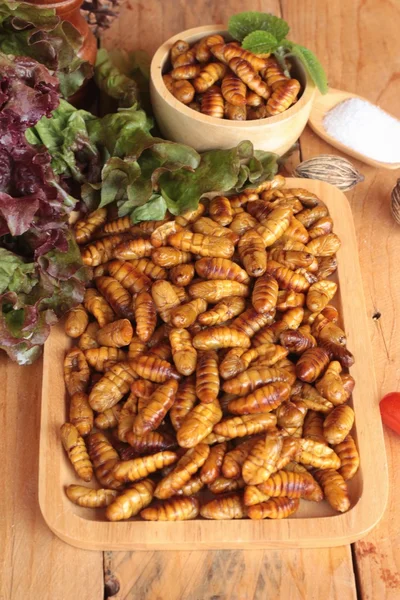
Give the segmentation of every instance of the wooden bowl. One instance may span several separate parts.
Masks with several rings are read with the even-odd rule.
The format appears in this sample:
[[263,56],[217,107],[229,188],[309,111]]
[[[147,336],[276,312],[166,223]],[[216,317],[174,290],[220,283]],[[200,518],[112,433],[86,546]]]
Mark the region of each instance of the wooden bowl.
[[243,140],[250,140],[256,149],[274,152],[281,155],[291,148],[302,132],[309,118],[316,89],[313,82],[303,67],[297,60],[293,60],[293,76],[299,80],[302,86],[303,92],[298,102],[281,114],[264,119],[238,122],[224,119],[219,119],[202,114],[186,106],[175,98],[168,90],[163,82],[162,75],[167,71],[170,49],[177,40],[182,39],[192,44],[208,35],[218,33],[223,35],[227,40],[231,39],[227,31],[220,24],[190,29],[172,37],[161,45],[152,58],[150,73],[150,85],[152,105],[159,128],[164,137],[170,140],[186,144],[201,152],[206,150],[233,147]]

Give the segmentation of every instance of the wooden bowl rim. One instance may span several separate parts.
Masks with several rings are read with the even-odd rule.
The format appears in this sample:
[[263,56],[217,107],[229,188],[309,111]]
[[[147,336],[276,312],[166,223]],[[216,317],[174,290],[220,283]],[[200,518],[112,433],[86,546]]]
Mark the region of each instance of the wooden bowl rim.
[[[308,103],[312,101],[316,91],[316,87],[309,74],[300,62],[297,61],[299,68],[303,71],[306,83],[302,96],[298,102],[282,113],[278,115],[265,118],[248,121],[234,121],[226,119],[220,119],[199,113],[177,100],[166,87],[162,78],[162,69],[167,58],[171,47],[176,41],[181,39],[186,40],[201,34],[205,34],[218,33],[222,35],[229,35],[229,32],[225,29],[223,25],[208,25],[189,29],[181,32],[171,37],[162,44],[155,52],[151,62],[150,71],[150,77],[156,91],[161,95],[163,100],[172,108],[197,122],[209,125],[217,125],[221,127],[242,129],[251,131],[260,127],[266,127],[280,124],[296,116]],[[164,88],[167,93],[163,94]]]

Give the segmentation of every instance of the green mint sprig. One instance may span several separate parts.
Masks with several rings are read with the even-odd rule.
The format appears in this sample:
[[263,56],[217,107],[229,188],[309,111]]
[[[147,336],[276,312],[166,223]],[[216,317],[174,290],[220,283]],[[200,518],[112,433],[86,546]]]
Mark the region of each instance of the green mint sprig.
[[289,32],[289,27],[285,20],[268,13],[248,11],[230,17],[228,29],[233,38],[241,42],[244,49],[259,54],[273,53],[281,65],[286,70],[285,59],[290,56],[294,56],[298,58],[307,70],[319,90],[323,94],[327,93],[328,89],[327,77],[323,68],[315,54],[310,50],[285,38]]

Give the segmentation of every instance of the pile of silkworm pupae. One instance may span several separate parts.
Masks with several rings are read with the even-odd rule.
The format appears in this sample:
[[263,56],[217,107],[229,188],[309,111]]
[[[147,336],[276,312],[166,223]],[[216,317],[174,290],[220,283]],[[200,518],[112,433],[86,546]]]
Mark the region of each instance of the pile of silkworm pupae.
[[258,55],[246,50],[237,42],[226,43],[222,35],[215,34],[205,37],[191,47],[185,40],[177,40],[170,49],[171,70],[163,75],[163,80],[166,87],[179,101],[197,111],[209,116],[241,121],[267,118],[282,113],[295,103],[302,88],[298,80],[287,76],[275,58],[267,54]]
[[75,232],[84,263],[93,270],[93,279],[82,304],[68,312],[64,330],[79,344],[67,352],[64,364],[65,382],[69,397],[69,422],[61,426],[61,440],[78,477],[89,483],[95,475],[99,486],[69,485],[66,490],[69,499],[81,507],[106,508],[105,517],[113,522],[138,516],[146,520],[225,519],[285,518],[296,512],[301,501],[326,501],[340,513],[351,508],[346,482],[356,474],[360,459],[351,433],[355,415],[348,403],[355,383],[348,370],[355,360],[346,346],[346,335],[338,324],[339,314],[331,303],[338,285],[328,277],[338,268],[335,253],[341,247],[326,206],[312,193],[300,188],[287,189],[280,175],[240,194],[201,200],[199,207],[178,217],[132,225],[128,216],[110,221],[102,208],[76,223]]

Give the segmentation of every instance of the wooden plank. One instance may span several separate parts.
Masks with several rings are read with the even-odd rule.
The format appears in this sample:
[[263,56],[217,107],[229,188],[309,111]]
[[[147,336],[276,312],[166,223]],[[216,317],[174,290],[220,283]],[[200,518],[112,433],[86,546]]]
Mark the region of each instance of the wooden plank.
[[40,598],[44,600],[68,599],[97,600],[103,596],[102,553],[79,550],[61,542],[47,527],[40,513],[37,494],[42,361],[28,367],[19,367],[10,361],[2,354],[0,358],[0,378],[2,389],[0,400],[0,421],[1,425],[0,452],[2,459],[2,491],[0,495],[0,528],[2,535],[0,546],[0,600],[19,600],[23,598]]
[[[170,600],[218,597],[216,592],[232,578],[236,585],[231,587],[231,599],[247,600],[251,598],[279,597],[291,599],[306,598],[356,598],[356,594],[351,555],[349,545],[330,550],[268,551],[236,552],[232,551],[216,552],[212,551],[191,553],[200,566],[191,598],[183,589],[184,580],[194,576],[187,563],[185,552],[154,553],[150,552],[115,552],[106,554],[107,580],[114,582],[109,591],[116,592],[116,579],[121,587],[117,600],[133,598],[150,599],[162,596],[167,588]],[[187,28],[209,23],[225,23],[231,14],[243,10],[243,4],[237,0],[210,3],[203,0],[180,2],[149,0],[145,3],[127,0],[125,9],[120,18],[104,37],[104,46],[130,50],[142,48],[152,54],[163,40]],[[264,10],[280,15],[280,4],[278,0],[249,0],[246,4],[246,10]],[[145,569],[153,563],[157,565],[157,578],[162,583],[160,595],[146,585]],[[286,595],[280,593],[279,582],[287,582]],[[300,153],[297,149],[290,159],[290,165],[296,162]],[[327,585],[323,593],[317,593],[318,585],[323,586],[325,581]],[[228,572],[225,567],[230,557],[232,567]],[[171,573],[171,564],[180,566]],[[229,597],[224,590],[219,598]],[[258,587],[257,597],[254,586]]]
[[[341,1],[317,2],[310,0],[283,0],[283,15],[290,22],[292,38],[317,52],[328,70],[330,85],[360,94],[400,118],[399,96],[400,92],[400,38],[398,34],[398,25],[400,18],[400,5],[387,0],[378,2],[357,0],[350,2]],[[375,368],[380,396],[400,388],[400,273],[398,267],[398,252],[400,245],[400,228],[390,215],[390,193],[398,174],[374,169],[360,162],[353,161],[365,177],[365,181],[348,194],[355,221],[367,308],[369,316],[382,315],[374,322],[371,339],[375,361]],[[400,509],[398,501],[400,485],[395,473],[400,460],[400,438],[386,428],[386,444],[389,467],[390,496],[385,517],[378,526],[363,540],[354,544],[360,592],[363,600],[396,600],[400,595]],[[302,142],[303,160],[322,153],[337,154],[336,150],[308,130],[304,133]],[[330,52],[326,52],[326,39],[338,41]],[[316,35],[318,30],[329,31],[329,37]]]

